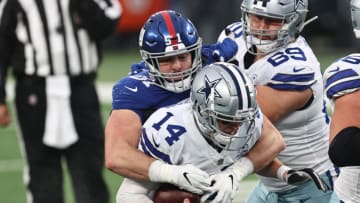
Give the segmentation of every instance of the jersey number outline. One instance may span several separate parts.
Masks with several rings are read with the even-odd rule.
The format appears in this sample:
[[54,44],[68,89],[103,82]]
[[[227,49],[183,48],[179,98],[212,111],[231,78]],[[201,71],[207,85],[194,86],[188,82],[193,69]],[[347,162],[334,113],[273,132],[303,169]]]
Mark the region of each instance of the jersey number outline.
[[295,47],[296,48],[288,48],[283,51],[280,51],[272,55],[267,61],[275,67],[291,59],[303,61],[306,61],[307,59],[303,51],[299,48]]
[[[171,146],[177,141],[179,140],[181,135],[183,135],[186,131],[185,127],[181,126],[182,125],[167,124],[166,129],[169,133],[170,135],[166,137],[165,136],[165,141]],[[172,113],[168,112],[167,113],[158,123],[155,123],[151,126],[158,131],[159,131],[164,124],[173,116],[174,116]]]

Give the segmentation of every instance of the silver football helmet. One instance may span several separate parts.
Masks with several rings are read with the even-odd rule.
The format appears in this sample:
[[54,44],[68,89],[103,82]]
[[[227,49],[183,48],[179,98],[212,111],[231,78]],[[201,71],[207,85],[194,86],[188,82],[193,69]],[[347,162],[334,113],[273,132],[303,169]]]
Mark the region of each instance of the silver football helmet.
[[360,0],[352,0],[350,1],[351,13],[352,22],[354,33],[356,38],[360,39]]
[[[241,5],[242,15],[242,21],[244,28],[244,36],[249,50],[252,54],[256,54],[255,47],[265,54],[272,52],[285,46],[297,38],[299,34],[307,23],[304,22],[308,11],[308,0],[244,0]],[[249,16],[249,14],[265,17],[265,18],[278,19],[282,21],[282,24],[279,30],[256,29],[252,28]],[[272,33],[277,33],[277,38],[274,40],[267,40],[261,39],[271,35],[275,35]]]
[[[193,81],[190,97],[194,114],[194,118],[199,129],[205,138],[209,139],[219,147],[228,150],[240,150],[248,141],[250,136],[247,131],[253,123],[255,116],[257,113],[256,90],[252,83],[236,65],[223,62],[217,62],[204,67],[197,73]],[[219,122],[226,123],[235,123],[240,124],[240,127],[230,134],[219,129]]]

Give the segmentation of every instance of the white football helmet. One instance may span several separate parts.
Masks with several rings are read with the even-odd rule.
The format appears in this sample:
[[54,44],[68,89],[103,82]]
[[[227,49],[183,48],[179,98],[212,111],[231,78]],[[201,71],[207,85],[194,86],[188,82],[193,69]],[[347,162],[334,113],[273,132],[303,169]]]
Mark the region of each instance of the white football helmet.
[[354,33],[356,38],[360,39],[360,0],[352,0],[350,1],[351,13],[352,22]]
[[[255,116],[257,113],[256,90],[252,83],[236,65],[223,62],[217,62],[204,67],[197,73],[193,81],[190,97],[194,113],[194,118],[199,129],[205,138],[209,139],[216,145],[221,148],[228,150],[239,150],[247,143],[250,138],[248,130],[253,123]],[[223,122],[240,123],[240,126],[235,133],[229,134],[224,132],[219,129],[219,119]],[[243,124],[248,122],[248,125]]]
[[[274,51],[285,46],[297,38],[299,34],[307,23],[304,22],[308,11],[308,0],[244,0],[241,5],[242,15],[242,22],[244,26],[244,36],[250,53],[256,54],[255,48],[260,50],[262,53],[266,54]],[[252,14],[263,17],[282,20],[282,25],[279,30],[256,30],[252,28],[250,23],[249,14]],[[265,33],[277,33],[277,39],[273,40],[264,40],[256,36],[263,35],[261,36],[270,35]]]

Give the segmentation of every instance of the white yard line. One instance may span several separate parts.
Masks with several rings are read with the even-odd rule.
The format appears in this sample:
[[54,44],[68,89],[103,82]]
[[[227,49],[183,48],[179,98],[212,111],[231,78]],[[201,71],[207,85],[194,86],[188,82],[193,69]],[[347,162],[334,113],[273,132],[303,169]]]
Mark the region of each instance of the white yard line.
[[0,160],[0,173],[3,172],[7,172],[22,171],[24,163],[22,159],[13,159],[9,160]]

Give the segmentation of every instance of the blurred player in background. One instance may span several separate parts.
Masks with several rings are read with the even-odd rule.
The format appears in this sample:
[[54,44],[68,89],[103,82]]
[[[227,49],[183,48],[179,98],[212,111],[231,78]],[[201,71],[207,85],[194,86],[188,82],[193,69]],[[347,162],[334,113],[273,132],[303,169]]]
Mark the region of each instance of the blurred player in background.
[[[238,64],[255,85],[258,93],[257,100],[263,112],[277,128],[285,139],[286,149],[279,154],[278,158],[287,166],[295,169],[304,168],[311,168],[321,176],[331,189],[333,181],[332,177],[338,175],[328,155],[329,142],[328,127],[329,120],[324,103],[322,77],[318,60],[304,38],[300,34],[305,25],[313,19],[305,22],[306,14],[308,10],[308,0],[244,0],[241,6],[242,16],[242,21],[227,26],[220,36],[219,41],[229,38],[234,39],[238,45],[238,51],[234,63]],[[262,176],[258,176],[260,181],[248,198],[247,202],[254,203],[277,201],[282,202],[339,202],[331,190],[325,193],[317,189],[312,181],[296,186],[287,184],[277,179]]]
[[[333,63],[325,70],[324,74],[325,94],[332,103],[334,108],[330,128],[330,144],[329,154],[332,161],[337,165],[341,167],[341,172],[335,183],[334,190],[343,202],[360,202],[360,115],[360,53],[355,53],[342,58]],[[350,2],[352,19],[354,31],[356,38],[360,38],[360,0],[351,0]]]
[[[176,166],[174,170],[166,175],[162,174],[160,168],[168,165],[161,162],[155,162],[154,158],[148,156],[137,149],[141,133],[142,125],[151,113],[160,108],[174,104],[189,97],[192,79],[198,69],[202,67],[202,55],[208,63],[219,59],[227,61],[236,53],[236,44],[230,39],[221,43],[202,47],[201,39],[198,34],[196,29],[188,18],[174,11],[161,11],[151,16],[141,29],[139,40],[140,52],[144,61],[141,68],[133,71],[132,75],[123,78],[114,85],[112,111],[106,126],[105,153],[106,164],[107,168],[118,174],[135,180],[171,183],[191,191],[196,190],[202,185],[189,185],[184,177],[178,171],[186,172],[190,174],[204,178],[203,182],[207,181],[203,171],[192,165]],[[260,138],[257,143],[244,158],[244,166],[249,173],[260,170],[274,159],[283,146],[273,134],[269,134]]]

